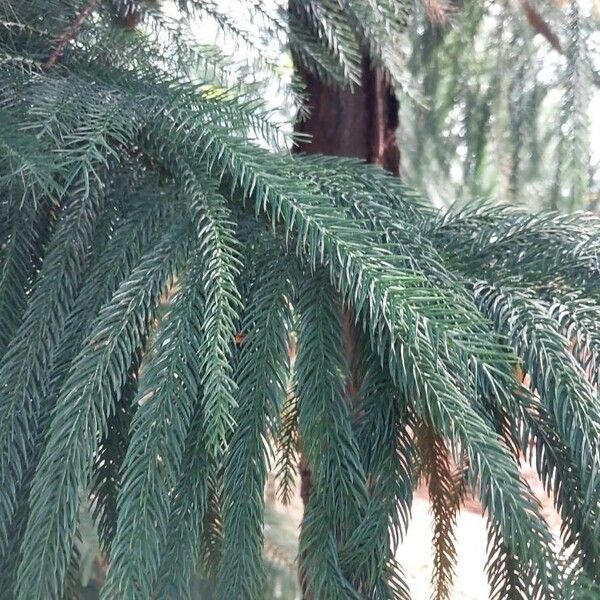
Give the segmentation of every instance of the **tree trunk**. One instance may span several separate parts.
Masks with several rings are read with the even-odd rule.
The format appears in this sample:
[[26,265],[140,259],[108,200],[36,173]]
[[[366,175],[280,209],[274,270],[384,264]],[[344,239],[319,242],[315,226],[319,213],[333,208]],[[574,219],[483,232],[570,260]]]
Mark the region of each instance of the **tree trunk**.
[[363,60],[360,87],[353,90],[334,88],[325,85],[316,77],[297,67],[297,72],[305,82],[310,112],[308,118],[297,123],[295,128],[297,132],[310,135],[311,141],[297,145],[296,151],[311,154],[324,154],[358,158],[370,163],[376,164],[397,175],[399,174],[400,154],[395,135],[398,124],[398,103],[388,83],[379,69],[373,67],[366,56]]
[[[394,174],[399,175],[400,151],[396,141],[396,129],[398,125],[398,102],[390,86],[379,69],[374,67],[366,55],[363,60],[360,86],[353,90],[335,88],[325,85],[316,77],[297,66],[296,70],[305,83],[310,113],[308,118],[295,124],[295,131],[310,135],[310,141],[299,143],[295,149],[296,153],[323,154],[357,158],[380,166]],[[343,337],[342,341],[349,372],[349,377],[346,386],[346,396],[349,404],[354,405],[360,385],[359,362],[359,333],[356,329],[350,311],[345,309],[342,315]],[[310,467],[301,455],[299,468],[300,474],[300,494],[305,506],[310,496],[312,485]],[[304,583],[305,579],[301,571],[300,578],[304,598],[308,600]]]

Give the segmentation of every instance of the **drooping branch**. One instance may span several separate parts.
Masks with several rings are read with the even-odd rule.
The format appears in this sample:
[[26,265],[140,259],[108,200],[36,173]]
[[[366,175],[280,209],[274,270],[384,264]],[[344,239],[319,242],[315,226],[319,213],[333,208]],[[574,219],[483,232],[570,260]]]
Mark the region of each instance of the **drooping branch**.
[[74,40],[80,28],[89,16],[97,9],[100,4],[100,0],[90,0],[86,6],[80,11],[74,20],[63,32],[58,39],[56,45],[43,65],[43,70],[48,70],[53,67],[62,56],[68,44]]

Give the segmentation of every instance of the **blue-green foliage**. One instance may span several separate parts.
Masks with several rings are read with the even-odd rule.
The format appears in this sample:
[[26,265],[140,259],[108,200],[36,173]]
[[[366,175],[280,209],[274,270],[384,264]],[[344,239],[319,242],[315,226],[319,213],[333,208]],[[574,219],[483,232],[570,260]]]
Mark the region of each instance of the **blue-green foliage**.
[[[477,204],[440,213],[393,176],[354,160],[290,155],[285,135],[250,84],[231,85],[249,66],[274,75],[274,65],[262,54],[250,65],[227,60],[212,47],[195,43],[186,19],[206,18],[235,40],[254,41],[217,2],[178,1],[178,18],[167,17],[155,2],[0,1],[0,584],[0,597],[21,600],[58,600],[64,596],[74,567],[81,508],[89,503],[109,569],[101,596],[106,599],[192,598],[194,577],[204,577],[221,600],[267,598],[264,558],[277,553],[265,545],[265,482],[271,468],[280,476],[282,497],[289,500],[299,453],[312,473],[312,491],[301,527],[297,564],[302,585],[313,598],[407,599],[410,593],[393,553],[410,520],[412,493],[420,472],[436,491],[436,583],[440,599],[449,591],[453,567],[452,524],[462,485],[476,489],[490,523],[489,575],[496,598],[571,598],[598,580],[599,412],[597,389],[600,343],[600,223],[591,216],[530,215],[518,209]],[[397,85],[403,74],[394,49],[406,26],[407,4],[390,0],[297,0],[288,14],[271,13],[256,2],[240,2],[263,26],[262,34],[287,43],[303,66],[331,85],[355,85],[364,47]],[[518,450],[533,462],[563,519],[563,541],[572,552],[558,555],[534,495],[519,478]],[[354,363],[344,353],[349,336],[354,340]]]

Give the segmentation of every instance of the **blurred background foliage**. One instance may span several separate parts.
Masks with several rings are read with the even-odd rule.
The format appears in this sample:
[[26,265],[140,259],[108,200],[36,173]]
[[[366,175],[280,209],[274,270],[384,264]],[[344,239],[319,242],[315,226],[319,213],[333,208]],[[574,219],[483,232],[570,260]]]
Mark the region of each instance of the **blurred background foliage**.
[[525,204],[534,208],[549,208],[567,211],[597,207],[600,188],[599,162],[600,100],[598,85],[600,81],[600,4],[597,0],[568,2],[562,0],[460,1],[445,5],[435,0],[425,0],[412,13],[406,49],[411,101],[401,103],[400,138],[403,174],[406,180],[427,192],[440,203],[482,196]]
[[[267,505],[265,517],[265,550],[266,582],[265,599],[297,600],[301,597],[297,579],[297,571],[296,558],[298,546],[298,520],[278,508],[276,500],[272,497]],[[92,518],[90,507],[86,506],[80,510],[80,522],[79,537],[77,546],[78,562],[70,574],[70,586],[67,597],[71,600],[97,600],[105,578],[107,565],[98,538]],[[212,585],[198,573],[192,585],[192,592],[194,599],[211,600],[215,597]]]

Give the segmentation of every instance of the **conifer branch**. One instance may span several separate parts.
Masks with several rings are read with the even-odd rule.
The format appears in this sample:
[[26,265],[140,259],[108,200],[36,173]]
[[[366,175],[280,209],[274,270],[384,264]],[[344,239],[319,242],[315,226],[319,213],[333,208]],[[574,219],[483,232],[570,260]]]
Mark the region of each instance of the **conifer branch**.
[[[600,466],[600,411],[596,397],[600,349],[600,220],[585,214],[562,216],[470,201],[443,211],[382,169],[335,157],[289,155],[280,123],[260,98],[266,87],[248,73],[276,75],[266,47],[290,44],[298,67],[329,83],[351,86],[363,67],[363,51],[386,77],[427,90],[432,109],[417,116],[419,138],[403,144],[403,157],[416,156],[431,186],[437,162],[453,173],[457,145],[465,149],[463,196],[479,195],[491,127],[507,118],[511,128],[511,148],[529,148],[539,159],[520,166],[513,188],[530,190],[528,177],[544,160],[538,111],[549,89],[538,75],[531,35],[522,35],[523,19],[486,12],[476,3],[456,12],[457,29],[431,27],[407,0],[301,0],[289,14],[292,25],[255,0],[236,0],[260,21],[257,37],[214,2],[179,0],[173,20],[159,11],[138,11],[134,0],[0,2],[0,389],[0,582],[4,595],[19,600],[58,598],[76,581],[79,558],[73,545],[88,498],[110,569],[102,597],[189,599],[196,566],[219,600],[269,597],[269,553],[287,570],[266,529],[264,485],[277,449],[283,494],[289,495],[299,449],[312,473],[312,489],[300,537],[300,578],[307,594],[334,600],[411,597],[394,552],[408,525],[419,454],[428,465],[437,527],[436,581],[439,597],[448,596],[454,554],[451,532],[464,484],[476,490],[489,519],[489,576],[494,598],[560,599],[598,593]],[[588,26],[572,4],[566,74],[573,76],[562,116],[575,143],[585,137],[586,94],[574,93],[589,72]],[[261,57],[236,64],[215,48],[197,43],[182,19],[197,14],[214,21],[223,34],[252,46]],[[559,557],[536,499],[518,473],[521,454],[532,462],[562,519],[566,554]],[[349,406],[340,314],[359,332],[353,357],[360,357]],[[585,196],[586,151],[578,153],[577,196]],[[501,24],[512,47],[480,25],[483,18]],[[57,37],[39,27],[46,13],[64,28]],[[398,40],[410,40],[414,56],[399,65]],[[461,120],[459,141],[447,124],[456,110]],[[394,149],[388,133],[380,131],[377,149]],[[418,422],[427,423],[426,443],[415,444]],[[492,68],[501,52],[503,66],[515,59],[514,73]],[[452,469],[454,453],[466,457],[458,479]],[[146,17],[143,36],[123,29]],[[494,102],[509,89],[507,115]],[[536,21],[542,35],[557,47],[552,31]],[[43,76],[29,67],[46,57]],[[367,93],[382,91],[378,75]],[[291,86],[290,103],[299,101],[297,86]],[[528,376],[522,386],[514,372]],[[428,3],[439,13],[443,2]]]

